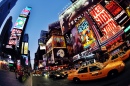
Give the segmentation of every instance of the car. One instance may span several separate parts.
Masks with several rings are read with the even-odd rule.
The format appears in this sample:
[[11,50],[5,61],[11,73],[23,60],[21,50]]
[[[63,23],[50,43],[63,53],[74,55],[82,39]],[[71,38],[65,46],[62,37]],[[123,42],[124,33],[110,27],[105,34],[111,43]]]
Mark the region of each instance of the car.
[[64,70],[60,72],[63,73],[67,78],[68,74],[72,73],[76,71],[76,69],[73,69],[69,70]]
[[124,61],[128,58],[130,57],[130,49],[126,51],[120,51],[118,54],[120,58]]
[[61,73],[63,72],[57,71],[52,71],[49,73],[49,77],[55,79],[61,78],[65,78],[65,74]]
[[121,60],[124,61],[130,57],[130,49],[128,50],[125,52],[126,51],[121,51],[113,55],[109,56],[109,58],[108,59],[104,59],[106,60],[102,63],[106,64],[117,61]]
[[50,72],[49,72],[48,76],[51,78],[53,78],[55,73],[58,71],[52,71]]
[[57,72],[55,73],[53,78],[56,79],[61,79],[66,77],[66,75],[60,72]]
[[118,54],[115,54],[108,57],[110,58],[106,59],[105,60],[103,63],[104,65],[108,65],[106,64],[117,61],[122,61],[122,60],[119,56]]
[[81,67],[73,73],[69,74],[67,78],[69,80],[76,82],[89,80],[93,80],[102,78],[106,77],[113,78],[114,77],[124,70],[125,66],[124,62],[122,61],[116,61],[111,63],[110,63],[106,65],[102,64],[104,63],[97,62],[93,64],[88,65],[83,67]]

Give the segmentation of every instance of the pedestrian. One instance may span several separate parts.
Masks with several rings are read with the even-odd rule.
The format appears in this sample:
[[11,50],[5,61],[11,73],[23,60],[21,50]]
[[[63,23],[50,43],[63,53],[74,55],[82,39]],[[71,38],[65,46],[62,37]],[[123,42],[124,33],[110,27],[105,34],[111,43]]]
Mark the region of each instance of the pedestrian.
[[17,66],[16,62],[14,62],[14,69],[16,80],[18,78],[17,75],[18,75]]

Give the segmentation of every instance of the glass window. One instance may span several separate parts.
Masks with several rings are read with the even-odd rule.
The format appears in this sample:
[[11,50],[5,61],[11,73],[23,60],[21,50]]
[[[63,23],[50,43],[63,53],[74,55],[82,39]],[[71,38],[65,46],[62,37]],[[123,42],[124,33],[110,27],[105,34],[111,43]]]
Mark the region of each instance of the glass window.
[[118,54],[116,54],[112,56],[112,60],[116,59],[117,57],[118,59]]
[[121,56],[126,53],[124,52],[119,52],[118,54]]
[[101,69],[100,68],[96,66],[90,66],[89,68],[90,72],[96,71]]
[[83,67],[85,68],[81,68],[78,72],[79,73],[87,73],[88,71],[87,67]]

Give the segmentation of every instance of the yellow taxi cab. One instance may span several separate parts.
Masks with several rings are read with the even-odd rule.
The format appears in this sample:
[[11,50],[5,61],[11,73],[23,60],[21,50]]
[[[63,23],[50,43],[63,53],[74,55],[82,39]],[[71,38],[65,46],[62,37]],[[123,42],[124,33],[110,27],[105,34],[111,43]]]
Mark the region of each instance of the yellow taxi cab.
[[41,74],[43,73],[39,70],[36,70],[36,74]]
[[120,58],[124,61],[128,58],[130,57],[130,49],[125,52],[126,51],[120,51],[118,54]]
[[119,56],[118,53],[110,56],[109,57],[109,58],[104,61],[103,64],[106,65],[109,63],[117,61],[121,61],[122,60]]
[[61,72],[65,75],[67,76],[69,76],[67,75],[76,71],[76,69],[72,69],[70,70],[66,70]]
[[88,65],[80,68],[73,73],[69,74],[67,78],[69,80],[73,80],[71,81],[77,82],[87,80],[92,80],[101,78],[106,77],[110,77],[110,78],[114,77],[124,69],[125,65],[123,61],[118,61],[110,63],[106,65],[105,65],[101,63],[97,62],[93,64]]
[[111,62],[113,62],[123,60],[124,61],[130,57],[130,49],[125,52],[126,51],[120,51],[120,52],[115,54],[111,56],[109,56],[109,58],[104,61],[103,64],[105,64],[105,65]]

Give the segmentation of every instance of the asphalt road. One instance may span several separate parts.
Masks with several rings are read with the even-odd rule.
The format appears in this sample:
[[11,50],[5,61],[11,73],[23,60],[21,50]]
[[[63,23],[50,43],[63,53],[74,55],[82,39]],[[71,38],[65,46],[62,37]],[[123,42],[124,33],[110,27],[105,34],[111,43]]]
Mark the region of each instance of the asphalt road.
[[32,85],[31,81],[32,83],[31,79],[32,80],[31,76],[26,79],[28,80],[26,80],[22,83],[17,80],[15,76],[14,72],[12,72],[5,70],[1,70],[0,68],[0,86],[32,86]]
[[66,79],[61,79],[55,80],[47,77],[39,76],[32,76],[32,86],[130,86],[130,57],[129,60],[128,58],[126,62],[125,60],[126,65],[125,70],[116,77],[112,79],[105,78],[97,80],[91,81],[85,81],[78,83],[74,83],[73,81],[69,81]]

